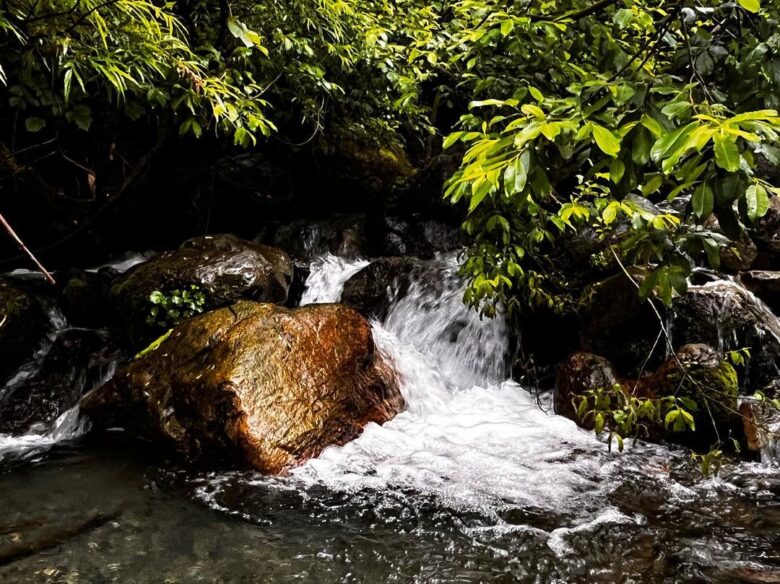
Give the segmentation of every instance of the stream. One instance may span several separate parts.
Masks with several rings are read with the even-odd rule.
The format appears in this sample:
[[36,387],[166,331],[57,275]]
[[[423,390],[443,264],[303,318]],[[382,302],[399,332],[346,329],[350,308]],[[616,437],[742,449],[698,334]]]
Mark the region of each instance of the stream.
[[[551,398],[510,381],[508,327],[501,319],[484,320],[464,306],[455,256],[442,256],[412,284],[408,294],[392,304],[384,322],[372,322],[376,345],[397,368],[408,409],[383,426],[370,424],[359,438],[341,447],[331,447],[284,478],[268,478],[249,471],[205,472],[178,467],[118,430],[98,438],[89,436],[75,409],[65,413],[47,431],[15,437],[0,435],[0,582],[780,582],[780,469],[769,456],[761,462],[727,462],[717,477],[704,478],[685,448],[638,443],[619,454],[566,418],[552,414]],[[344,282],[369,262],[324,255],[313,261],[301,304],[338,301]]]

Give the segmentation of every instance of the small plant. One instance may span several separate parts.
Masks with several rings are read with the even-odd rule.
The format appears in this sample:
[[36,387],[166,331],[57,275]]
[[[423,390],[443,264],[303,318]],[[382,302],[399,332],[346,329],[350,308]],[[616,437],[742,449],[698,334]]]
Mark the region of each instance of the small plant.
[[148,325],[158,325],[164,328],[170,328],[187,319],[204,312],[206,299],[204,291],[197,285],[192,285],[187,289],[182,290],[176,289],[166,293],[157,290],[148,295],[152,306],[146,320]]
[[695,432],[695,424],[692,412],[696,412],[698,407],[695,401],[689,398],[677,396],[668,396],[657,398],[638,397],[627,392],[618,384],[608,389],[600,388],[589,390],[582,395],[573,398],[573,404],[580,420],[584,422],[592,420],[594,432],[599,436],[603,431],[608,431],[608,446],[611,451],[613,440],[617,443],[618,451],[623,452],[625,439],[637,439],[650,437],[650,426],[664,426],[674,432],[680,432],[689,429]]

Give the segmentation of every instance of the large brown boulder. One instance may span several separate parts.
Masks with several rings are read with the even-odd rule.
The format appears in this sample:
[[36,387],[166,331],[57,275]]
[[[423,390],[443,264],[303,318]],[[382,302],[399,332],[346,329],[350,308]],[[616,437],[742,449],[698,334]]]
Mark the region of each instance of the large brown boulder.
[[111,289],[110,294],[134,346],[141,347],[163,332],[165,328],[146,321],[153,306],[149,297],[155,290],[168,295],[176,290],[185,291],[194,286],[205,295],[203,311],[223,306],[241,298],[246,298],[263,302],[282,303],[286,300],[293,273],[293,263],[285,252],[280,249],[243,240],[231,235],[213,235],[188,240],[177,250],[164,252],[130,270],[118,279]]
[[314,305],[292,310],[269,304],[241,301],[236,304],[201,315],[182,323],[156,348],[122,368],[109,383],[82,398],[81,407],[100,429],[120,425],[142,436],[171,447],[189,461],[222,464],[247,464],[265,473],[278,474],[318,454],[329,445],[346,443],[359,435],[368,422],[384,423],[405,407],[392,370],[375,348],[369,323],[354,310],[338,304]]

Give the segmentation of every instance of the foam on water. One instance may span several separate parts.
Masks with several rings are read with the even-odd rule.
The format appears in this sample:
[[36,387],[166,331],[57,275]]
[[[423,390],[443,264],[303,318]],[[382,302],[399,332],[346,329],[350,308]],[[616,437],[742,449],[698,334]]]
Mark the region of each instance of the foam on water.
[[[377,346],[393,362],[401,378],[401,388],[408,408],[385,425],[370,424],[359,438],[341,447],[331,447],[293,473],[295,479],[353,492],[365,489],[406,489],[433,496],[443,504],[457,508],[475,509],[498,518],[498,512],[507,507],[553,511],[590,521],[602,511],[600,498],[609,487],[610,459],[603,444],[569,420],[552,414],[548,402],[540,402],[517,384],[506,379],[508,355],[507,327],[503,319],[482,319],[462,303],[463,283],[457,278],[454,258],[443,258],[433,265],[428,281],[414,282],[407,295],[392,306],[384,323],[372,323]],[[333,262],[321,262],[312,270],[311,282],[337,280],[335,273],[327,277],[316,270],[336,270]]]

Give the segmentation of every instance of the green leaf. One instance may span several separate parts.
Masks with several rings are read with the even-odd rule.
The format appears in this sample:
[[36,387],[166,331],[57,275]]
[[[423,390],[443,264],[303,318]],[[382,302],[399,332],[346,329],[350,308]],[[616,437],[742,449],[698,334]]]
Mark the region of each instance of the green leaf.
[[610,180],[616,184],[620,182],[625,172],[625,164],[621,160],[616,158],[611,162],[610,167]]
[[445,137],[442,146],[445,150],[449,148],[459,140],[464,134],[464,132],[454,132]]
[[749,186],[746,191],[745,196],[746,201],[747,215],[750,221],[754,222],[765,215],[768,209],[769,201],[767,193],[763,186],[754,184]]
[[620,139],[614,135],[611,131],[604,127],[594,123],[592,125],[593,136],[599,148],[606,154],[612,157],[616,157],[620,151]]
[[25,126],[28,132],[34,133],[39,131],[46,126],[46,120],[38,117],[30,117],[25,120]]
[[490,182],[484,179],[477,187],[473,192],[470,202],[468,211],[471,212],[482,202],[492,189],[492,186]]
[[681,127],[670,133],[664,134],[656,141],[651,150],[651,158],[657,163],[664,159],[674,157],[685,145],[690,135],[698,126],[698,122],[693,122],[689,124]]
[[760,0],[739,0],[740,6],[746,10],[752,13],[758,13],[760,10]]
[[650,153],[652,145],[652,140],[648,130],[641,126],[635,132],[632,148],[632,159],[634,163],[641,166],[646,164],[650,158]]
[[709,217],[712,213],[714,202],[714,198],[712,190],[705,182],[700,185],[693,193],[691,201],[694,212],[699,219],[703,220]]
[[727,136],[718,135],[714,136],[714,147],[716,164],[721,168],[729,172],[734,172],[739,169],[740,161],[740,156],[738,147],[734,138]]

